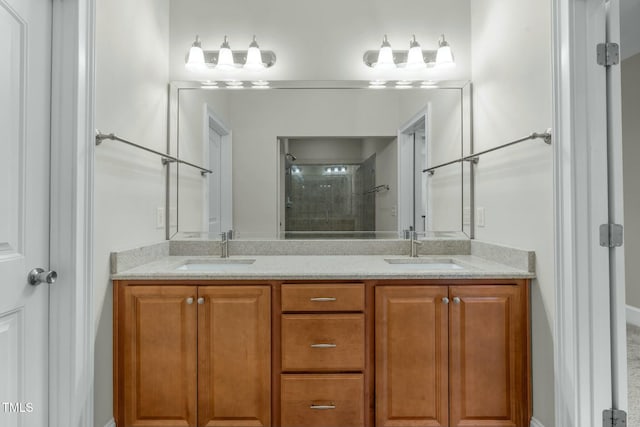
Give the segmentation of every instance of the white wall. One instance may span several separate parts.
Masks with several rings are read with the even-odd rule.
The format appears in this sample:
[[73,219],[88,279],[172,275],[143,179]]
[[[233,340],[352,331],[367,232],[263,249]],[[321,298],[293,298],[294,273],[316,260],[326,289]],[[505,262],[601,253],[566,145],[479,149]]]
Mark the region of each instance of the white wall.
[[637,261],[640,257],[640,224],[638,220],[640,216],[640,189],[637,184],[640,180],[640,169],[638,165],[640,161],[640,122],[638,118],[640,114],[640,53],[623,61],[621,70],[622,76],[622,130],[624,157],[623,162],[624,183],[625,249],[626,266],[625,270],[626,280],[626,303],[640,309],[640,266]]
[[[106,133],[112,132],[124,138],[157,150],[166,149],[169,24],[169,0],[97,0],[96,127]],[[95,371],[95,426],[103,427],[112,417],[112,287],[109,278],[109,252],[158,242],[164,239],[164,229],[156,229],[156,208],[165,205],[165,181],[163,167],[158,157],[115,141],[106,141],[96,149],[95,174],[95,270],[94,281],[96,324]]]
[[[529,134],[534,131],[541,132],[552,125],[551,33],[550,0],[525,0],[514,2],[499,0],[475,0],[471,2],[472,78],[474,85],[474,142],[476,151],[496,146]],[[553,222],[552,149],[541,141],[536,139],[482,157],[476,168],[476,207],[484,207],[486,214],[486,228],[476,227],[476,237],[481,240],[535,250],[537,279],[532,282],[533,413],[535,417],[546,427],[554,426],[553,340],[554,285]]]
[[[191,80],[235,78],[246,80],[261,78],[268,80],[366,80],[380,78],[403,79],[395,73],[384,73],[372,70],[363,64],[362,58],[365,51],[378,49],[386,32],[394,49],[408,50],[411,35],[415,34],[423,49],[436,49],[438,39],[443,32],[451,45],[458,65],[455,70],[444,73],[409,73],[402,76],[428,79],[467,80],[470,74],[469,27],[469,0],[405,0],[400,3],[386,0],[326,0],[313,2],[296,0],[246,1],[172,0],[171,8],[171,80]],[[185,56],[198,33],[204,50],[218,50],[224,35],[228,35],[232,49],[246,50],[254,33],[261,48],[276,51],[277,61],[275,66],[261,74],[252,73],[253,78],[215,71],[195,76],[184,69]]]

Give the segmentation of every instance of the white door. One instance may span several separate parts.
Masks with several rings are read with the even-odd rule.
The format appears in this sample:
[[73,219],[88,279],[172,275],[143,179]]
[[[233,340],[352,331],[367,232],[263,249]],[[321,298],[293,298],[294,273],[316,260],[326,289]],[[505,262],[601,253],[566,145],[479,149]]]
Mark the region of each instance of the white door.
[[49,262],[49,181],[51,45],[51,2],[31,0],[0,0],[0,120],[0,427],[40,427],[48,425],[48,316],[49,290],[47,284],[30,285],[27,280],[28,272],[36,267],[47,269]]
[[208,175],[208,183],[205,198],[208,202],[206,208],[207,228],[210,234],[214,235],[233,229],[232,213],[232,132],[215,113],[209,107],[205,105],[205,139],[208,143],[204,149],[208,150],[209,166],[213,173]]
[[[624,246],[611,248],[609,253],[610,263],[611,317],[612,367],[612,408],[628,411],[627,388],[626,312],[625,293],[625,265]],[[609,186],[609,223],[624,224],[623,157],[622,132],[621,65],[607,67],[608,172]],[[620,0],[609,0],[607,10],[607,41],[620,44]]]

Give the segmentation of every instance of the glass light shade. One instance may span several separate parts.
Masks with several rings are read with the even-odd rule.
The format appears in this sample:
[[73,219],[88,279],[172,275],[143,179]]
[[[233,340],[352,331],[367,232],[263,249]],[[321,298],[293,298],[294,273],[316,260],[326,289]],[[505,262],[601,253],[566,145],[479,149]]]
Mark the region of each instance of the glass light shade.
[[206,67],[203,50],[199,47],[193,46],[190,49],[187,62],[185,65],[186,69],[190,71],[199,71],[206,70]]
[[442,39],[439,43],[439,47],[437,51],[435,63],[436,67],[446,68],[455,67],[455,63],[451,49],[449,45],[445,40],[443,34]]
[[190,71],[200,71],[208,69],[205,63],[204,55],[198,35],[196,36],[196,39],[189,51],[188,59],[185,65],[185,68]]
[[264,63],[263,65],[262,59],[261,52],[257,43],[255,34],[247,52],[246,62],[245,60],[244,68],[251,70],[261,70],[265,68]]
[[264,63],[263,65],[260,49],[257,47],[249,47],[245,64],[244,63],[244,68],[252,70],[261,70],[265,68]]
[[375,64],[375,68],[380,69],[389,69],[396,68],[396,65],[393,59],[393,52],[385,34],[382,45],[379,51],[378,56],[377,63]]
[[229,45],[228,40],[226,35],[219,51],[217,65],[216,63],[216,68],[223,70],[230,70],[235,69],[235,65],[232,52]]
[[414,34],[410,43],[410,48],[408,52],[406,66],[407,69],[415,69],[424,68],[426,65],[424,61],[423,53],[421,48],[419,44],[416,39]]
[[406,68],[411,69],[415,69],[424,68],[426,65],[424,61],[423,54],[422,50],[420,46],[414,46],[409,49],[408,54]]

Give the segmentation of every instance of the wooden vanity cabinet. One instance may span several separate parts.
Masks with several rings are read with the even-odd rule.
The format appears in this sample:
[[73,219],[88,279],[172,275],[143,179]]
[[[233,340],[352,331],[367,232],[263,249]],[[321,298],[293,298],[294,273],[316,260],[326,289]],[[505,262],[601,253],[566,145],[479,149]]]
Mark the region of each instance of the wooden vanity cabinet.
[[376,286],[376,426],[432,426],[517,427],[528,426],[531,418],[530,386],[528,290],[525,280],[513,284],[454,286]]
[[120,427],[149,426],[269,426],[271,422],[271,394],[270,385],[271,365],[270,286],[216,286],[138,285],[133,282],[115,283],[114,314],[114,399],[116,424]]
[[374,280],[359,282],[304,282],[292,283],[248,281],[228,282],[116,281],[114,289],[114,411],[117,427],[155,426],[296,427],[312,426],[365,427],[528,427],[531,418],[529,292],[529,280],[468,280]]

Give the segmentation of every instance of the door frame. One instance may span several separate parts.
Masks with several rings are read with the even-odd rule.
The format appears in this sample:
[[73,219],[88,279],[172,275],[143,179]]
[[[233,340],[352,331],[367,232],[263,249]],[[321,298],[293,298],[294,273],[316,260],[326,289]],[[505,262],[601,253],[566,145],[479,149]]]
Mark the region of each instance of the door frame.
[[58,281],[50,288],[49,335],[49,427],[82,427],[94,424],[93,408],[94,404],[94,351],[95,329],[93,288],[93,193],[95,133],[94,126],[94,97],[95,77],[94,64],[95,0],[53,0],[52,40],[51,153],[50,257],[50,267],[58,272]]
[[398,180],[397,185],[398,191],[397,214],[397,227],[399,234],[411,224],[416,230],[415,219],[415,166],[414,149],[415,143],[414,139],[415,129],[422,127],[425,131],[425,139],[429,137],[427,126],[429,126],[430,110],[430,105],[427,105],[416,113],[397,130],[397,160]]
[[554,95],[553,128],[554,132],[554,177],[555,271],[556,295],[554,341],[555,425],[567,427],[594,427],[602,424],[602,411],[612,407],[610,303],[609,276],[609,250],[599,245],[599,225],[608,223],[606,68],[596,64],[596,44],[605,41],[606,31],[605,19],[606,15],[605,0],[552,0],[553,91]]
[[[221,164],[218,171],[213,164],[208,163],[209,168],[220,175],[220,222],[221,232],[233,229],[233,222],[232,171],[232,131],[207,103],[204,108],[203,140],[206,154],[203,153],[204,157],[210,160],[210,134],[211,130],[220,136],[220,154]],[[210,194],[209,187],[205,185],[205,190],[204,198],[207,202],[203,208],[209,213],[210,199]],[[209,230],[208,218],[205,214],[204,222],[205,230]]]

